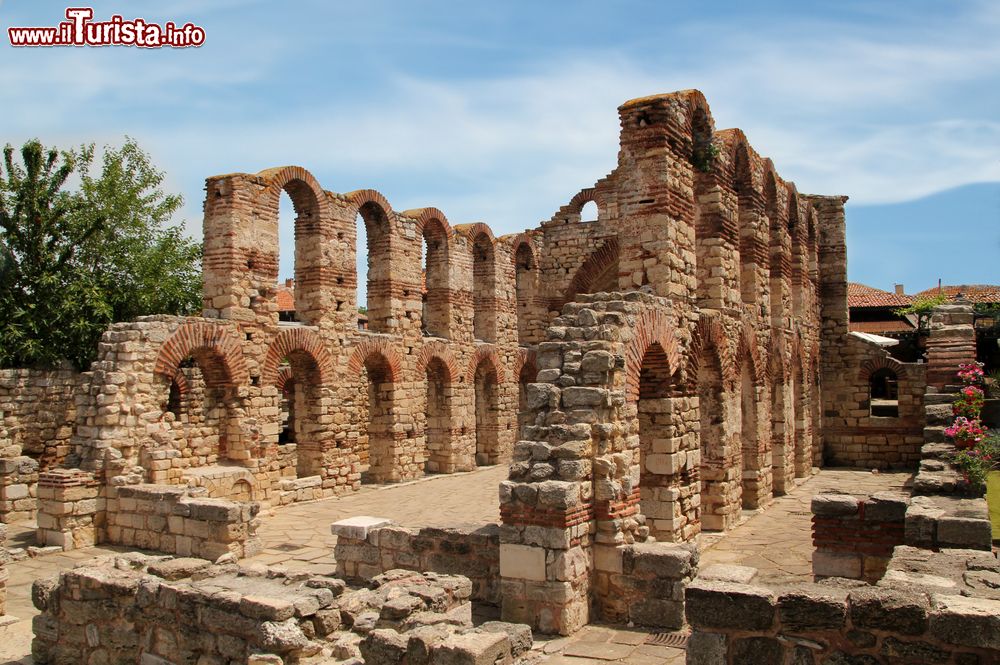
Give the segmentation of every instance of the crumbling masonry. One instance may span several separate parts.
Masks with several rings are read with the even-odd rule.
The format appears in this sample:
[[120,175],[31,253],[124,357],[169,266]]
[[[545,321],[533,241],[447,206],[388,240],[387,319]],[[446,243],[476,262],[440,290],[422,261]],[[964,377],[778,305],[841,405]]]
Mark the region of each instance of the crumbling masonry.
[[[761,509],[824,461],[861,466],[913,466],[921,458],[924,366],[900,363],[876,346],[848,334],[844,198],[800,194],[736,129],[716,131],[707,102],[697,90],[634,99],[620,107],[621,146],[617,168],[532,231],[497,238],[485,223],[452,226],[436,207],[397,211],[375,189],[338,194],[324,189],[308,171],[295,166],[207,178],[204,211],[204,308],[202,317],[153,316],[111,326],[100,344],[99,358],[70,391],[40,375],[0,377],[0,438],[9,443],[0,473],[0,506],[10,517],[25,509],[16,497],[37,496],[40,539],[68,548],[97,541],[124,542],[123,528],[156,529],[147,519],[120,519],[122,486],[188,487],[174,502],[224,500],[275,505],[351,492],[365,482],[387,483],[510,461],[510,479],[500,488],[502,599],[505,617],[548,631],[571,632],[589,620],[591,608],[612,618],[630,617],[619,587],[630,547],[645,541],[688,542],[704,530],[729,530],[744,509]],[[295,206],[295,322],[278,321],[278,199],[286,191]],[[356,221],[360,215],[368,241],[367,330],[357,327]],[[34,411],[57,412],[53,428],[70,437],[52,444],[30,440],[29,411],[16,397],[32,385]],[[896,415],[873,415],[869,380],[878,372],[894,374],[900,392]],[[231,520],[227,534],[253,532],[253,515]],[[588,201],[598,207],[597,220],[580,219]],[[68,487],[83,498],[60,502]]]

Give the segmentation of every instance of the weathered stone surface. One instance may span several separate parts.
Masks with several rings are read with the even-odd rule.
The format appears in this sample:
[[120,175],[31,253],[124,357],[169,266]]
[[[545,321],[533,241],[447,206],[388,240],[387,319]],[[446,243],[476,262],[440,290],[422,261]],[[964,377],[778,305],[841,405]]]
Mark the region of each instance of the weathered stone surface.
[[749,630],[766,630],[772,626],[775,618],[776,600],[774,593],[765,588],[726,582],[717,582],[696,580],[686,589],[686,616],[691,625],[696,628],[743,628]]

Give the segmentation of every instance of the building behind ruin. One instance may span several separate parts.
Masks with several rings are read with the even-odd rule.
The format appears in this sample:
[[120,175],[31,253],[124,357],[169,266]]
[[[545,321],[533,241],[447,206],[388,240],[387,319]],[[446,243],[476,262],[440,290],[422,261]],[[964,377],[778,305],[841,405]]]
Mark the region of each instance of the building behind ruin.
[[[848,332],[844,197],[801,194],[737,129],[716,130],[707,102],[697,90],[633,99],[620,107],[621,144],[617,169],[572,197],[550,219],[523,233],[497,237],[485,223],[454,225],[434,206],[397,212],[379,191],[328,192],[307,170],[294,166],[208,177],[204,210],[204,309],[201,317],[152,316],[113,325],[101,340],[98,359],[86,374],[8,370],[0,374],[0,510],[10,521],[37,516],[41,540],[68,548],[106,540],[122,542],[108,511],[120,511],[119,488],[136,484],[196,488],[199,496],[276,505],[351,492],[367,482],[383,483],[510,462],[510,480],[501,488],[500,515],[506,528],[505,609],[523,621],[559,630],[580,623],[588,595],[598,591],[577,554],[645,540],[688,542],[704,530],[729,530],[745,509],[761,509],[820,464],[904,468],[920,461],[927,365],[898,362],[880,347]],[[294,318],[278,285],[278,206],[283,191],[295,205]],[[368,239],[367,326],[359,326],[356,265],[358,215]],[[874,410],[871,388],[893,382],[895,398]],[[597,205],[596,220],[580,219],[589,201]],[[568,597],[553,614],[546,601]]]

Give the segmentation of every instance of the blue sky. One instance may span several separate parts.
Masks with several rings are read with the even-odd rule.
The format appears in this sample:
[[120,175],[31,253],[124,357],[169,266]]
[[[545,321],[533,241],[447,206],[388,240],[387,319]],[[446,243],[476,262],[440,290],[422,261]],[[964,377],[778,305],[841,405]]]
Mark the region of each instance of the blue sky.
[[[1000,2],[986,1],[826,2],[455,2],[188,0],[144,1],[93,2],[98,20],[116,13],[158,22],[195,22],[207,30],[205,46],[186,50],[115,48],[12,49],[2,36],[0,76],[5,143],[37,137],[47,144],[120,143],[125,134],[135,137],[187,200],[182,218],[198,234],[204,177],[298,163],[314,173],[326,189],[344,192],[366,186],[381,190],[397,210],[434,204],[454,223],[486,221],[499,236],[534,226],[616,165],[618,104],[633,97],[693,87],[707,94],[718,129],[738,126],[800,191],[848,195],[849,277],[886,289],[901,280],[912,293],[936,283],[1000,282]],[[67,5],[46,0],[0,0],[0,25],[55,25]]]

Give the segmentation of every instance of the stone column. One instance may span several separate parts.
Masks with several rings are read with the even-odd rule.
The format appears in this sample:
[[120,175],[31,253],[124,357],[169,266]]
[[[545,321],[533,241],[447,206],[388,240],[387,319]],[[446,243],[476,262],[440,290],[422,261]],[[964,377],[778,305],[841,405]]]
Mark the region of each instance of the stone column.
[[976,337],[973,322],[973,306],[966,301],[955,301],[955,303],[938,306],[933,311],[930,318],[930,326],[926,349],[928,385],[939,388],[959,382],[956,375],[959,364],[975,362],[976,358]]

